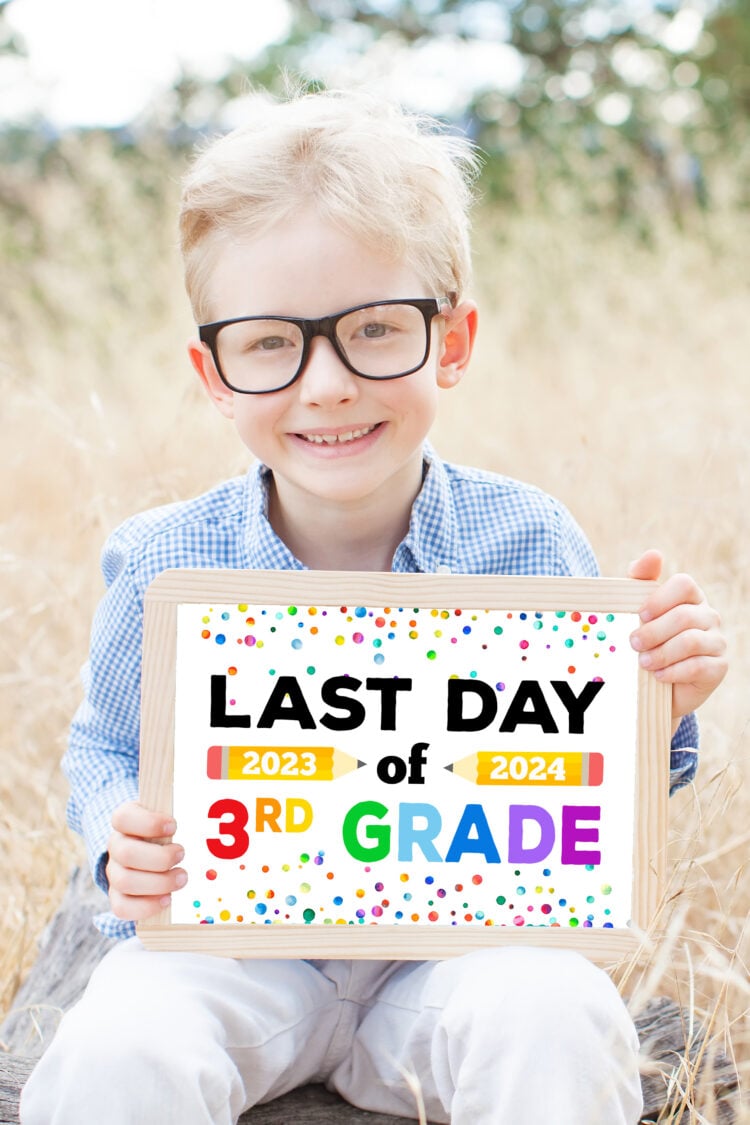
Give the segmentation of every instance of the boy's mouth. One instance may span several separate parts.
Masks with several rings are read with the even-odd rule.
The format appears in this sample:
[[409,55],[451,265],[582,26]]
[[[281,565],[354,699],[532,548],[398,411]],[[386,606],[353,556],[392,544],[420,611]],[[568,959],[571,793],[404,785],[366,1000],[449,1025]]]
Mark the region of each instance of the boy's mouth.
[[317,432],[299,433],[296,435],[311,444],[332,446],[338,444],[348,444],[358,439],[365,437],[379,427],[382,423],[376,423],[371,425],[361,426],[338,432]]

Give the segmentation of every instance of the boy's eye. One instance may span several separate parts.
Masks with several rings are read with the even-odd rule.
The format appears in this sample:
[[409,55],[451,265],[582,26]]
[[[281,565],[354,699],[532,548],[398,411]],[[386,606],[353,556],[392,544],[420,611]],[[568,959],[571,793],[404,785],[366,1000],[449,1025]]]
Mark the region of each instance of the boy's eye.
[[262,338],[250,345],[261,350],[277,350],[287,345],[289,341],[279,336],[268,336]]
[[292,347],[299,348],[301,344],[301,335],[294,325],[286,325],[282,322],[261,323],[253,322],[242,322],[235,326],[228,326],[222,333],[222,346],[243,355],[278,352]]
[[347,341],[351,344],[362,342],[391,340],[408,329],[408,326],[402,325],[395,316],[386,320],[363,320],[358,323],[354,319],[345,321],[339,325],[338,335],[342,342]]
[[337,334],[344,345],[354,346],[371,342],[379,342],[390,345],[401,339],[414,334],[422,336],[423,322],[421,314],[416,308],[407,304],[369,306],[354,311],[340,320]]
[[389,330],[388,326],[382,323],[372,322],[363,326],[361,330],[361,335],[367,339],[377,339],[386,336]]

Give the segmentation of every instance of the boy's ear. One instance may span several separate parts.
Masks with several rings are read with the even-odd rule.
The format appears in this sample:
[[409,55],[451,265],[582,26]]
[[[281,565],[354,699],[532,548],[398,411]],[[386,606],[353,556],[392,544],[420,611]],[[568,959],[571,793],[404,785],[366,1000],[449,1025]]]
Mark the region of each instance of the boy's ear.
[[478,318],[477,305],[472,301],[467,300],[460,303],[448,316],[438,368],[438,386],[445,389],[454,386],[461,380],[470,360],[476,334]]
[[210,350],[207,345],[197,339],[191,339],[188,343],[187,347],[190,360],[209,396],[221,414],[230,419],[233,419],[234,393],[222,382],[215,365]]

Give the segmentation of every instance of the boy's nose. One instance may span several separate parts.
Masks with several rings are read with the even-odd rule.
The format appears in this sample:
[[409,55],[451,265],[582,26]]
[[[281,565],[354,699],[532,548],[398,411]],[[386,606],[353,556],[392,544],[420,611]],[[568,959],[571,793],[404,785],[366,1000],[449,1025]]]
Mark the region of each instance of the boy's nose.
[[315,337],[311,342],[306,362],[298,381],[300,399],[307,404],[329,405],[352,400],[358,393],[358,378],[343,364],[330,341],[323,337]]

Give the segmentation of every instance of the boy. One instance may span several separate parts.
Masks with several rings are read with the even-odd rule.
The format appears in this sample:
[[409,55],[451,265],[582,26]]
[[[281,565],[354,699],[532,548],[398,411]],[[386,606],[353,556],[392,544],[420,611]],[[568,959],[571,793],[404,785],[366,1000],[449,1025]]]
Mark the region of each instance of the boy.
[[[463,141],[365,96],[317,94],[274,105],[258,101],[251,124],[208,147],[186,177],[180,216],[187,286],[200,330],[188,353],[209,396],[258,460],[246,477],[224,483],[202,497],[134,517],[110,537],[102,562],[109,590],[95,617],[85,700],[74,722],[65,766],[72,786],[70,821],[85,836],[96,881],[108,892],[112,913],[97,920],[103,932],[123,939],[104,959],[27,1086],[22,1102],[23,1125],[185,1125],[234,1122],[244,1109],[309,1081],[325,1081],[359,1107],[415,1118],[416,1104],[404,1075],[417,1077],[429,1120],[460,1125],[523,1124],[552,1119],[559,1125],[633,1125],[641,1115],[636,1034],[619,997],[605,974],[577,955],[548,950],[496,949],[436,963],[232,960],[192,954],[147,953],[134,936],[134,921],[153,915],[187,879],[174,821],[137,803],[141,613],[144,589],[159,571],[176,566],[593,575],[597,565],[582,533],[562,506],[534,488],[484,472],[447,465],[425,443],[441,390],[455,387],[467,369],[477,326],[477,307],[465,297],[469,271],[467,208],[475,159]],[[697,731],[692,713],[726,671],[718,619],[691,578],[677,575],[647,599],[632,642],[645,666],[674,686],[673,787],[693,777]],[[658,578],[661,558],[651,551],[630,568],[633,578]]]

